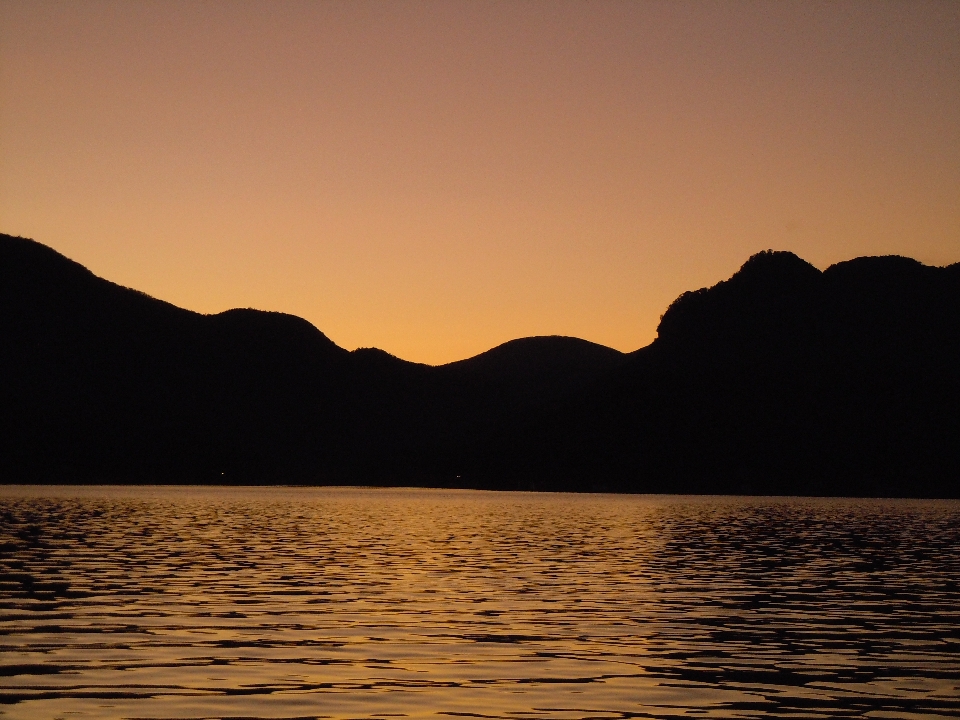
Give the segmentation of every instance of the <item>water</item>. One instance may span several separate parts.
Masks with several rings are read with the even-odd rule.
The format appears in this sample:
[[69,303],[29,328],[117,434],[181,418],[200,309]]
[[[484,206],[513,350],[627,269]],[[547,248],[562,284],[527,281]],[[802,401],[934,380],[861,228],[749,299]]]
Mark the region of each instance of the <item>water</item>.
[[40,488],[0,487],[0,715],[4,718],[211,718],[508,717],[512,718],[835,717],[960,717],[960,502],[599,496],[362,489]]

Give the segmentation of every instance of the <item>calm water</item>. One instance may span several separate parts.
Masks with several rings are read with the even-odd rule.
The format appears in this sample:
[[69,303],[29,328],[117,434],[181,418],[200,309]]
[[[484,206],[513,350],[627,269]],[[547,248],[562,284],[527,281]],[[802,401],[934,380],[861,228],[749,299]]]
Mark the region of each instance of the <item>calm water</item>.
[[432,716],[533,718],[714,717],[960,717],[960,502],[591,496],[363,489],[34,488],[0,487],[0,718],[335,718]]

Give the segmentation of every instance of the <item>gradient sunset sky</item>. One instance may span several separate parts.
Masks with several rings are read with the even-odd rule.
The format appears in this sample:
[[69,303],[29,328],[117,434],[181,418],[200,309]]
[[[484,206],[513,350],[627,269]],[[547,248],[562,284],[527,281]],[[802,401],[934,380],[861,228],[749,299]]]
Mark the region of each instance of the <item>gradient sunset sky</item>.
[[750,254],[766,248],[791,250],[819,267],[860,255],[904,254],[934,265],[960,261],[960,2],[201,2],[0,2],[0,231],[35,238],[109,279],[201,313],[248,306],[301,315],[343,347],[376,346],[408,360],[439,363],[468,357],[514,337],[569,334],[627,351],[650,343],[664,308],[680,293],[728,278]]

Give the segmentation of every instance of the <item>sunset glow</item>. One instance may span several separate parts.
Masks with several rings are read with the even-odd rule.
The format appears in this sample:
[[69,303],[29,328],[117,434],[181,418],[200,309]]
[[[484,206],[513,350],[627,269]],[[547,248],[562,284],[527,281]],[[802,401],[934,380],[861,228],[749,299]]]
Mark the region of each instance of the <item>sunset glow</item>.
[[960,4],[955,2],[599,3],[1,2],[0,7],[0,230],[47,244],[106,278],[201,313],[248,306],[302,315],[342,347],[377,346],[405,359],[436,364],[468,357],[515,337],[552,334],[575,336],[627,351],[650,343],[663,310],[681,292],[727,279],[749,255],[766,248],[791,250],[821,268],[860,255],[903,254],[933,265],[960,261]]

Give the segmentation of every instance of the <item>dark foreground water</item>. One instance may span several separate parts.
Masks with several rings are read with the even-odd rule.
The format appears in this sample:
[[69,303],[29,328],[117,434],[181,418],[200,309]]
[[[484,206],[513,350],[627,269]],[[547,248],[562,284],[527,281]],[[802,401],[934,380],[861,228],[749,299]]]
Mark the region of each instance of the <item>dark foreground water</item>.
[[0,488],[0,716],[12,718],[336,718],[433,716],[534,718],[709,717],[960,717],[960,502],[598,496],[361,489]]

